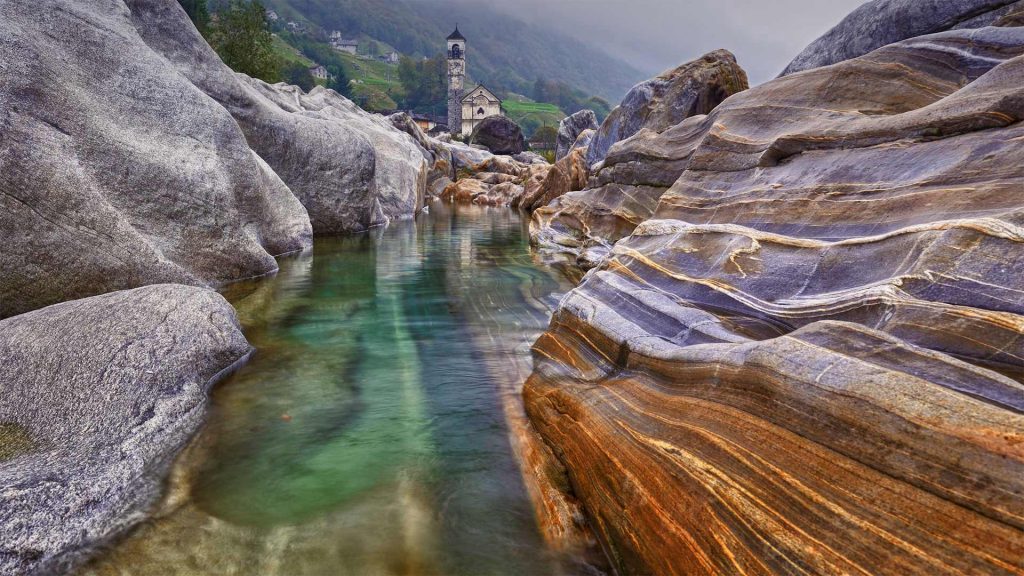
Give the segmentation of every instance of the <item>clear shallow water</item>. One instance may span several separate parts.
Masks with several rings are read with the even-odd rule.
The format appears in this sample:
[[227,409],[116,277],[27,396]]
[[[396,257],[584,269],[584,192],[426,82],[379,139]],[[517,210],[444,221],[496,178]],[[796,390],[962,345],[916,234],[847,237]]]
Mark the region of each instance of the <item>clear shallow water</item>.
[[161,512],[84,570],[88,574],[559,574],[579,571],[576,561],[551,552],[541,532],[510,439],[509,422],[521,412],[518,392],[529,367],[529,346],[546,324],[557,299],[569,286],[556,271],[534,259],[529,250],[524,222],[510,210],[434,205],[430,214],[367,236],[317,241],[312,254],[284,260],[279,276],[229,290],[249,340],[258,350],[250,362],[214,392],[209,425],[178,461]]

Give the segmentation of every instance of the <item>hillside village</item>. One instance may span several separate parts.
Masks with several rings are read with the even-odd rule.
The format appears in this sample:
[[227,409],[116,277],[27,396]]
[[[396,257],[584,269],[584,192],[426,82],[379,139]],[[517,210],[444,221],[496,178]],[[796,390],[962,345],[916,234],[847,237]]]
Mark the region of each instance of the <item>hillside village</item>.
[[[249,74],[268,81],[284,81],[307,90],[318,84],[329,87],[348,97],[367,111],[388,114],[400,111],[408,112],[425,131],[449,130],[449,59],[443,37],[437,37],[434,55],[406,54],[390,44],[357,29],[342,30],[321,26],[305,18],[289,16],[269,7],[265,11],[265,25],[271,36],[273,54],[279,61],[281,70],[277,78],[259,74]],[[487,116],[497,114],[506,116],[521,126],[525,135],[541,148],[552,148],[558,123],[569,114],[584,108],[594,109],[601,120],[611,108],[603,99],[592,97],[585,101],[585,95],[558,80],[537,78],[526,94],[487,84],[483,89],[487,93],[475,92],[476,106],[465,103],[466,129],[450,130],[456,138],[466,136],[478,122]],[[485,84],[474,77],[481,65],[475,60],[464,69],[466,88]],[[548,101],[538,100],[538,92],[545,95]],[[568,99],[568,108],[558,104]],[[216,21],[218,14],[214,13],[211,18]]]

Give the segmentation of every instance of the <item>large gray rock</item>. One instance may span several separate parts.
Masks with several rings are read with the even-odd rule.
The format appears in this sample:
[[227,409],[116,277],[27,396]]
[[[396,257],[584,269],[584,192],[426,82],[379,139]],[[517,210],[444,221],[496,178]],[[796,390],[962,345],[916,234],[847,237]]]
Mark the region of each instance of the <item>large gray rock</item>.
[[[428,156],[411,136],[395,128],[387,118],[367,112],[334,91],[318,86],[307,94],[298,87],[280,83],[273,85],[240,74],[240,78],[288,113],[318,120],[332,132],[360,135],[369,144],[374,154],[373,188],[375,193],[376,206],[383,221],[411,219],[423,206],[429,168]],[[298,168],[304,177],[310,176],[308,169],[304,171]],[[316,143],[303,143],[314,147]]]
[[0,321],[0,456],[0,574],[50,574],[69,570],[93,549],[119,535],[143,519],[143,513],[159,497],[163,477],[172,460],[203,421],[210,384],[249,355],[250,347],[239,329],[233,308],[219,295],[209,290],[177,285],[157,285],[60,304]]
[[805,70],[833,64],[861,56],[886,45],[910,38],[958,28],[977,28],[994,24],[1004,16],[1024,7],[1024,1],[1018,0],[875,0],[866,3],[855,10],[831,30],[804,49],[786,68],[780,76],[784,76]]
[[565,118],[560,122],[556,139],[556,150],[555,155],[556,161],[562,159],[572,150],[580,135],[588,130],[596,130],[599,126],[595,112],[592,110],[581,110]]
[[[251,147],[263,157],[308,209],[314,230],[318,235],[362,231],[395,219],[410,218],[422,203],[423,187],[406,185],[410,180],[425,181],[425,177],[410,174],[407,167],[400,166],[408,160],[391,158],[389,149],[375,150],[382,140],[393,140],[385,132],[397,130],[383,122],[378,122],[366,112],[338,104],[344,99],[315,93],[306,98],[281,94],[263,84],[235,74],[223,64],[185,17],[177,3],[171,0],[125,0],[135,25],[149,46],[164,56],[176,69],[229,111],[241,127]],[[326,107],[336,108],[324,114]]]
[[659,133],[681,122],[689,117],[708,113],[729,96],[747,89],[748,80],[745,72],[737,63],[734,55],[725,50],[717,50],[637,85],[628,93],[622,102],[604,121],[590,144],[587,159],[591,165],[604,160],[612,145],[633,135],[645,128]]
[[522,153],[526,148],[526,141],[520,126],[512,120],[504,116],[497,115],[486,118],[475,127],[469,139],[469,144],[481,145],[494,154],[507,155],[516,155]]
[[[0,29],[0,235],[0,318],[65,300],[152,283],[216,283],[271,273],[278,268],[272,256],[309,247],[312,236],[307,212],[264,161],[252,152],[233,117],[185,78],[139,36],[127,5],[117,0],[82,3],[69,0],[5,1]],[[167,26],[191,30],[187,17],[174,0],[148,3],[166,7]]]

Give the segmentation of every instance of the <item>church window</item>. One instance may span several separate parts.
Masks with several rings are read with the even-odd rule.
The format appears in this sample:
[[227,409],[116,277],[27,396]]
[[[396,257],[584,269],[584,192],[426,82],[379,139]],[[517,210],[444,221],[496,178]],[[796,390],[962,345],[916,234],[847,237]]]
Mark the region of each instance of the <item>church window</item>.
[[484,108],[479,108],[478,110],[478,114],[481,115],[485,114]]

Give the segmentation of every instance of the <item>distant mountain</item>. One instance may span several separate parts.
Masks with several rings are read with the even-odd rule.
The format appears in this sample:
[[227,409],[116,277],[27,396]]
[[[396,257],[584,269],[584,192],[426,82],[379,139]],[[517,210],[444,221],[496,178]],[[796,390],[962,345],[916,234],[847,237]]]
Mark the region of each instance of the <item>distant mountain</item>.
[[645,74],[625,63],[552,29],[525,23],[487,6],[462,0],[264,0],[265,7],[275,10],[283,19],[308,23],[328,31],[339,30],[348,35],[364,34],[380,40],[411,56],[433,56],[445,50],[445,39],[457,25],[467,38],[469,51],[469,76],[497,90],[530,94],[537,78],[563,81],[586,92],[616,102],[637,82],[645,78]]

